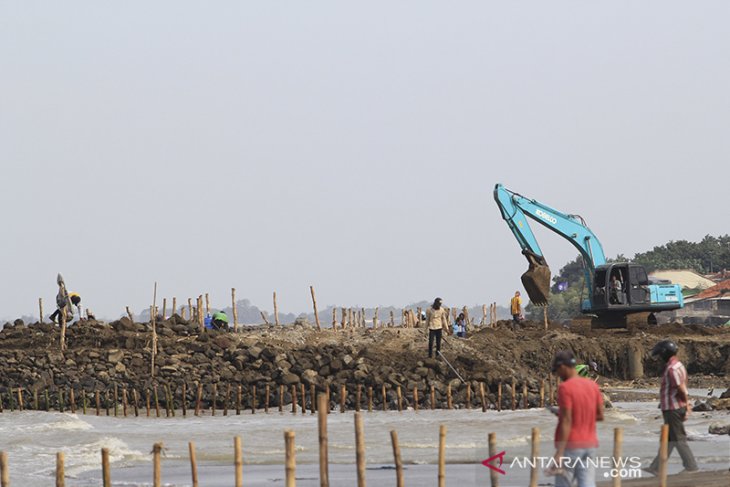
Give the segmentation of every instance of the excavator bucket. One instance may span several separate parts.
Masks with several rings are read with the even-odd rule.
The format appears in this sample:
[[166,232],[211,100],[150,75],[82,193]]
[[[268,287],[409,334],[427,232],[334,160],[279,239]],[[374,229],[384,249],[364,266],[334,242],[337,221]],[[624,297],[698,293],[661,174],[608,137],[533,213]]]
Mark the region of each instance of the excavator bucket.
[[521,277],[523,285],[531,301],[534,305],[541,306],[547,305],[550,292],[551,275],[551,271],[544,258],[544,257],[525,252],[524,254],[527,258],[529,263],[529,268]]

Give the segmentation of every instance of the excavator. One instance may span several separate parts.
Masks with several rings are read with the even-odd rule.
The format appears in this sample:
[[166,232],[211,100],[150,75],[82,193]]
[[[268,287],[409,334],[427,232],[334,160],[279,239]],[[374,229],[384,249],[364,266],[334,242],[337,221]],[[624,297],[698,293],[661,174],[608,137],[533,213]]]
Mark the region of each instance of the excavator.
[[592,328],[634,328],[658,323],[654,313],[682,308],[684,304],[680,286],[675,284],[651,284],[644,266],[630,262],[608,263],[599,240],[579,215],[561,213],[547,205],[504,188],[500,183],[494,188],[494,198],[505,221],[517,240],[530,266],[520,279],[532,303],[537,306],[547,306],[551,285],[551,272],[528,221],[528,217],[566,239],[578,249],[584,263],[585,283],[581,301],[581,312],[589,318]]

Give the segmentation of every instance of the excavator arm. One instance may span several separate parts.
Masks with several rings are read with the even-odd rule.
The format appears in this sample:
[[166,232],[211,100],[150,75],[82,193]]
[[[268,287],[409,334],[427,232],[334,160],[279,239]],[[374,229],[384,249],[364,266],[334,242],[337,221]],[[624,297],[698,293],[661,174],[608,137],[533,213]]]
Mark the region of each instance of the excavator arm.
[[503,217],[519,244],[529,264],[529,268],[522,276],[523,285],[533,303],[537,305],[546,305],[549,297],[551,276],[550,271],[536,238],[529,224],[528,218],[537,222],[571,242],[578,250],[582,256],[585,264],[586,284],[592,294],[592,276],[596,266],[606,264],[606,259],[601,243],[580,216],[563,213],[533,199],[528,198],[504,188],[501,184],[496,184],[494,191],[494,197]]

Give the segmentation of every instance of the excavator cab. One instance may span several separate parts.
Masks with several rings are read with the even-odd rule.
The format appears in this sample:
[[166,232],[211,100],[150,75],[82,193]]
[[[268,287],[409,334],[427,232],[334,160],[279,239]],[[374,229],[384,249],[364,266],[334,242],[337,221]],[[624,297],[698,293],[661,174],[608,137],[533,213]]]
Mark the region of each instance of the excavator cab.
[[537,306],[546,306],[549,298],[551,278],[551,271],[544,258],[525,249],[522,254],[526,256],[529,264],[528,270],[521,276],[522,283],[532,303]]
[[599,266],[594,271],[592,305],[593,310],[624,310],[628,311],[638,308],[644,308],[651,303],[651,289],[648,276],[643,266],[629,263],[618,263]]

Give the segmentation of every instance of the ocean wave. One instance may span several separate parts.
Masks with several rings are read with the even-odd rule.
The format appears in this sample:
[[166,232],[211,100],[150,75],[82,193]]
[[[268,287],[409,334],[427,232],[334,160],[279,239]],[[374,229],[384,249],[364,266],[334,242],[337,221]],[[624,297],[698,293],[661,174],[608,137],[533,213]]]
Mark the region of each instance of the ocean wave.
[[17,425],[15,429],[30,432],[34,432],[38,433],[56,431],[56,430],[65,431],[84,431],[94,429],[92,425],[80,419],[77,414],[65,413],[54,413],[50,420],[46,419],[42,422],[33,422],[33,423]]
[[103,437],[95,441],[77,446],[66,452],[66,461],[67,465],[66,472],[68,476],[75,476],[86,471],[100,468],[100,453],[102,448],[108,448],[110,463],[121,463],[126,464],[150,461],[151,455],[130,448],[125,442],[118,438],[114,437]]

